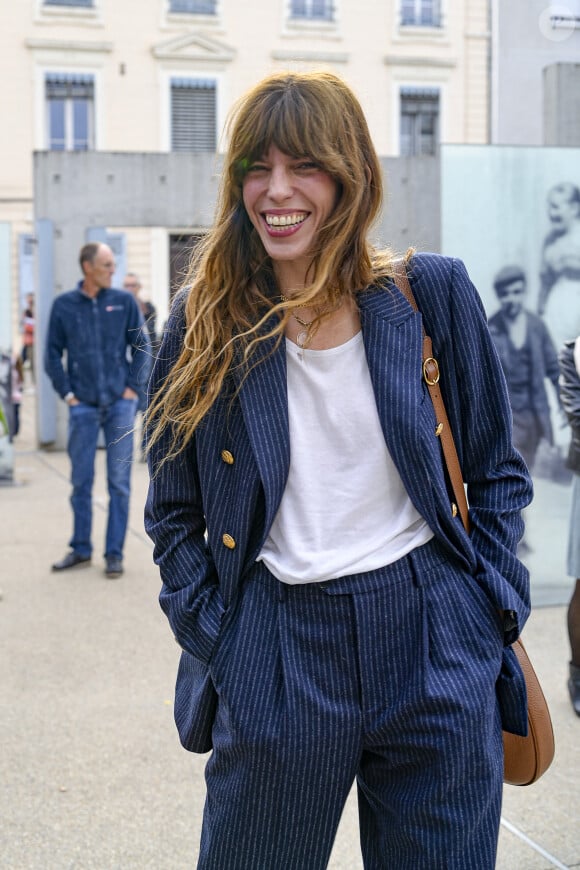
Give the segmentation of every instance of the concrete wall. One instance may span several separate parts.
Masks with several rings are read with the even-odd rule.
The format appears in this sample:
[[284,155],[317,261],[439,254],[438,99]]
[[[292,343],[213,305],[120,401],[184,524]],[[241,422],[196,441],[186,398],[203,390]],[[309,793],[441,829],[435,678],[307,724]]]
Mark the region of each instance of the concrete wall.
[[[54,296],[74,286],[79,279],[78,254],[90,228],[150,227],[167,239],[171,229],[204,230],[212,224],[218,186],[220,158],[210,154],[138,154],[97,152],[81,153],[41,152],[34,157],[34,201],[38,243],[39,277],[37,307],[37,339],[40,353],[43,347],[50,305]],[[439,161],[435,158],[387,158],[382,161],[385,174],[386,193],[385,204],[373,235],[377,244],[405,251],[410,244],[425,250],[440,250],[439,198],[440,194]],[[46,376],[39,371],[37,380],[39,444],[64,447],[66,419],[63,406],[57,399]],[[161,322],[165,319],[170,301],[166,285],[163,300],[156,296]]]

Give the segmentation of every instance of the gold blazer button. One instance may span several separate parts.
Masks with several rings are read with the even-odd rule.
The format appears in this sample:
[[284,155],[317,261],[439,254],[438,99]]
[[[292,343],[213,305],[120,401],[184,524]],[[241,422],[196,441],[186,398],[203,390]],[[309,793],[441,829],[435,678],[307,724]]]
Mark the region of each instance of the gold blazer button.
[[453,518],[455,518],[456,517],[458,513],[458,509],[456,504],[453,501],[451,504],[451,513]]
[[234,458],[232,453],[228,450],[225,449],[221,451],[221,458],[223,462],[229,465],[234,464]]
[[236,545],[235,539],[230,535],[228,533],[224,533],[222,537],[222,541],[225,546],[229,549],[233,550]]

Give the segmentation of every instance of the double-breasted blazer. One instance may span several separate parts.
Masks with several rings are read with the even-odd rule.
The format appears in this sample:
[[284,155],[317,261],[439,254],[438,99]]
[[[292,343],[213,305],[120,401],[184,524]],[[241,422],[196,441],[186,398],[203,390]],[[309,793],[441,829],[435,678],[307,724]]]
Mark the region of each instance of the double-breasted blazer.
[[[421,313],[415,313],[398,288],[389,281],[360,291],[358,300],[365,350],[384,438],[411,500],[449,554],[476,578],[494,606],[506,612],[504,660],[498,687],[504,727],[523,734],[527,726],[525,684],[510,646],[530,613],[529,577],[515,552],[523,531],[521,511],[531,500],[531,480],[522,459],[512,445],[510,410],[502,370],[488,330],[484,309],[461,261],[430,254],[417,254],[410,263],[409,278]],[[200,753],[211,749],[211,730],[217,698],[209,670],[222,625],[244,580],[258,556],[279,507],[287,477],[290,459],[285,346],[263,341],[249,371],[234,368],[219,397],[180,456],[158,467],[168,447],[169,433],[154,446],[149,457],[151,479],[145,511],[146,530],[154,542],[154,558],[160,569],[162,584],[160,602],[182,651],[176,686],[175,717],[183,746]],[[464,475],[470,507],[471,531],[468,536],[458,515],[453,516],[433,407],[422,374],[422,320],[431,337],[441,372],[441,386]],[[183,302],[174,305],[152,375],[150,391],[159,390],[184,343]]]

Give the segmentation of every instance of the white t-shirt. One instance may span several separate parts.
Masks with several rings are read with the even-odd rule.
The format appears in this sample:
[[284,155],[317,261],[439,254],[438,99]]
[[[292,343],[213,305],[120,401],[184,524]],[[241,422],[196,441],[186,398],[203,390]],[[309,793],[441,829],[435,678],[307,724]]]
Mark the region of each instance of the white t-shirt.
[[374,397],[361,331],[341,346],[325,350],[302,349],[286,340],[290,447],[290,465],[288,479],[278,511],[259,557],[277,579],[290,584],[318,582],[375,569],[391,563],[429,540],[433,534],[410,500],[386,446]]

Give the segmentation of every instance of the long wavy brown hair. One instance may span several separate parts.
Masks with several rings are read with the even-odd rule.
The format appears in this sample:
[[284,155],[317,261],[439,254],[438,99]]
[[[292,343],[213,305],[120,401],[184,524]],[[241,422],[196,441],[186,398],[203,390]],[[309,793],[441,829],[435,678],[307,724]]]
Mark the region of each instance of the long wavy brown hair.
[[[382,204],[382,173],[361,106],[350,88],[337,76],[324,72],[274,74],[260,82],[235,105],[227,130],[229,145],[225,157],[214,225],[194,255],[184,285],[185,336],[180,355],[150,403],[148,443],[151,448],[170,427],[172,431],[171,447],[164,460],[179,454],[212,406],[223,387],[225,378],[234,365],[251,366],[258,343],[274,338],[280,341],[290,315],[297,306],[315,302],[326,311],[334,311],[348,294],[354,294],[392,271],[390,251],[375,251],[367,236]],[[245,210],[242,197],[244,177],[252,163],[263,158],[272,144],[290,157],[311,159],[336,181],[339,193],[336,207],[319,233],[304,289],[290,300],[280,301],[272,264]]]

